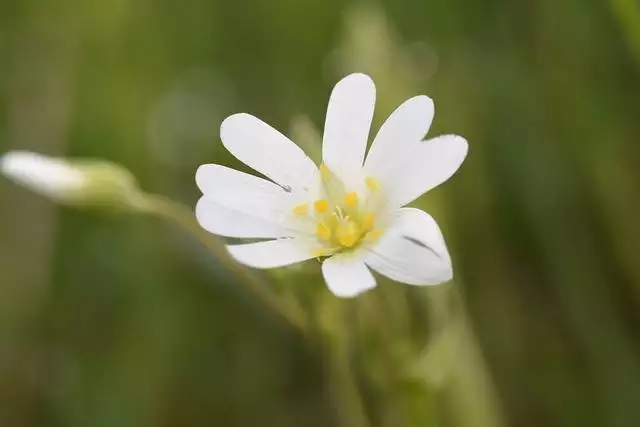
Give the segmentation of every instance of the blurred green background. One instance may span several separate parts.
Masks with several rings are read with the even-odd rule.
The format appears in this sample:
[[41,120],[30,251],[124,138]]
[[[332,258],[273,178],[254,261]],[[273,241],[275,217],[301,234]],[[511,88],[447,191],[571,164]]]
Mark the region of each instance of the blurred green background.
[[[139,0],[5,0],[0,3],[0,151],[26,149],[59,156],[99,157],[120,163],[134,172],[143,188],[193,206],[199,196],[193,177],[198,164],[216,162],[238,166],[218,141],[218,126],[226,115],[241,111],[253,113],[289,134],[300,134],[306,150],[319,150],[308,128],[321,128],[329,92],[341,76],[357,70],[371,74],[378,85],[377,125],[406,97],[423,93],[435,98],[436,118],[430,134],[457,133],[470,140],[470,156],[452,180],[420,199],[417,205],[431,212],[442,227],[454,260],[455,285],[477,344],[476,366],[467,365],[468,347],[456,347],[444,365],[463,378],[480,375],[489,386],[477,389],[434,381],[396,383],[382,399],[378,388],[366,382],[368,354],[353,358],[371,425],[639,427],[640,423],[640,4],[635,0],[397,0],[352,2],[344,0]],[[4,180],[0,181],[0,427],[45,426],[338,426],[336,403],[327,379],[322,346],[308,343],[301,335],[257,303],[240,283],[194,239],[172,225],[146,217],[114,216],[63,209]],[[432,339],[439,291],[383,282],[382,294],[400,297],[417,347]],[[261,274],[273,286],[324,287],[314,260],[308,267]],[[378,400],[400,400],[403,423],[378,416]],[[389,341],[401,348],[408,333],[396,321]],[[495,403],[493,416],[483,415],[487,392]],[[376,357],[377,346],[361,347]]]

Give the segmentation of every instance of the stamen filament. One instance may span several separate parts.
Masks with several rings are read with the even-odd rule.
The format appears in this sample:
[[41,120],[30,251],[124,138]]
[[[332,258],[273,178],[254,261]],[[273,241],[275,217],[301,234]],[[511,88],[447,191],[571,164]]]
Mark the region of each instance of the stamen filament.
[[380,201],[378,192],[380,188],[379,182],[372,177],[366,177],[365,182],[367,189],[364,193],[347,192],[341,179],[336,175],[325,165],[321,164],[319,168],[322,181],[322,197],[310,203],[295,205],[291,211],[294,216],[306,216],[315,226],[315,238],[318,246],[311,249],[313,257],[327,257],[339,252],[355,250],[362,243],[367,245],[373,243],[381,237],[383,232],[376,220],[375,212]]
[[332,234],[331,230],[327,224],[323,221],[318,221],[316,225],[316,234],[320,239],[324,240],[328,240],[330,239]]

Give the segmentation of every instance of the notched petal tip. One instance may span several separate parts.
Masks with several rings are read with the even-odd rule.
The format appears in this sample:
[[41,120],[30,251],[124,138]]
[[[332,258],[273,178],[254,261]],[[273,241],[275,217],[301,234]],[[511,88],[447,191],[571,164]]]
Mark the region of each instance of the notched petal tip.
[[456,144],[459,148],[458,147],[460,157],[465,158],[468,153],[469,147],[468,141],[463,137],[458,135],[454,135],[453,134],[449,135],[444,136],[449,138],[451,139],[447,142],[450,144]]
[[445,135],[444,137],[448,139],[447,142],[450,148],[449,152],[451,157],[452,167],[453,170],[449,176],[449,178],[459,170],[467,156],[469,151],[469,145],[467,141],[464,137],[457,135]]

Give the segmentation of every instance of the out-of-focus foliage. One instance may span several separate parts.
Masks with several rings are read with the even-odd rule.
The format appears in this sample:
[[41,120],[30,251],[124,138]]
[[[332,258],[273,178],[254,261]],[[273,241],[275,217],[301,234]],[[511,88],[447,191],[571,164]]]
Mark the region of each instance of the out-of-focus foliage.
[[[440,222],[454,258],[455,284],[439,289],[417,289],[384,281],[378,290],[349,303],[350,317],[324,319],[339,329],[341,320],[359,345],[353,363],[371,426],[429,425],[456,426],[518,426],[635,427],[640,425],[640,221],[640,7],[634,0],[511,0],[263,1],[8,0],[0,4],[0,150],[26,149],[62,156],[101,157],[128,167],[145,189],[194,206],[198,194],[192,177],[198,164],[212,162],[241,167],[218,143],[218,124],[228,114],[245,110],[303,139],[298,143],[314,154],[330,88],[343,75],[357,70],[371,74],[378,85],[377,125],[406,97],[425,92],[436,100],[436,117],[431,134],[458,133],[470,140],[470,156],[455,177],[417,202]],[[309,340],[259,305],[247,290],[194,239],[172,226],[149,218],[108,216],[61,209],[4,181],[0,185],[0,426],[338,426],[336,399],[327,374],[325,346]],[[282,292],[304,293],[309,301],[327,297],[315,261],[302,266],[261,275]],[[406,368],[427,381],[398,380],[383,362],[427,345],[425,358]],[[467,313],[453,328],[473,344],[461,345],[447,334],[450,312]],[[462,305],[447,306],[453,285],[461,295]]]

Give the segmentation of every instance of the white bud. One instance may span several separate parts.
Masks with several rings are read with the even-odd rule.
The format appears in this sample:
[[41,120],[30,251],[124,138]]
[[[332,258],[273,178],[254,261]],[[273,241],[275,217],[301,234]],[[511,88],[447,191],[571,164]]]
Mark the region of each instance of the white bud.
[[60,203],[78,206],[94,206],[119,209],[126,208],[134,208],[139,194],[136,184],[135,179],[130,172],[118,165],[103,161],[93,160],[84,160],[72,161],[24,151],[14,151],[0,157],[0,172],[15,182],[37,193]]
[[0,172],[17,183],[45,196],[55,199],[63,199],[82,188],[85,183],[85,177],[83,173],[62,160],[29,152],[16,151],[7,154],[0,158]]

